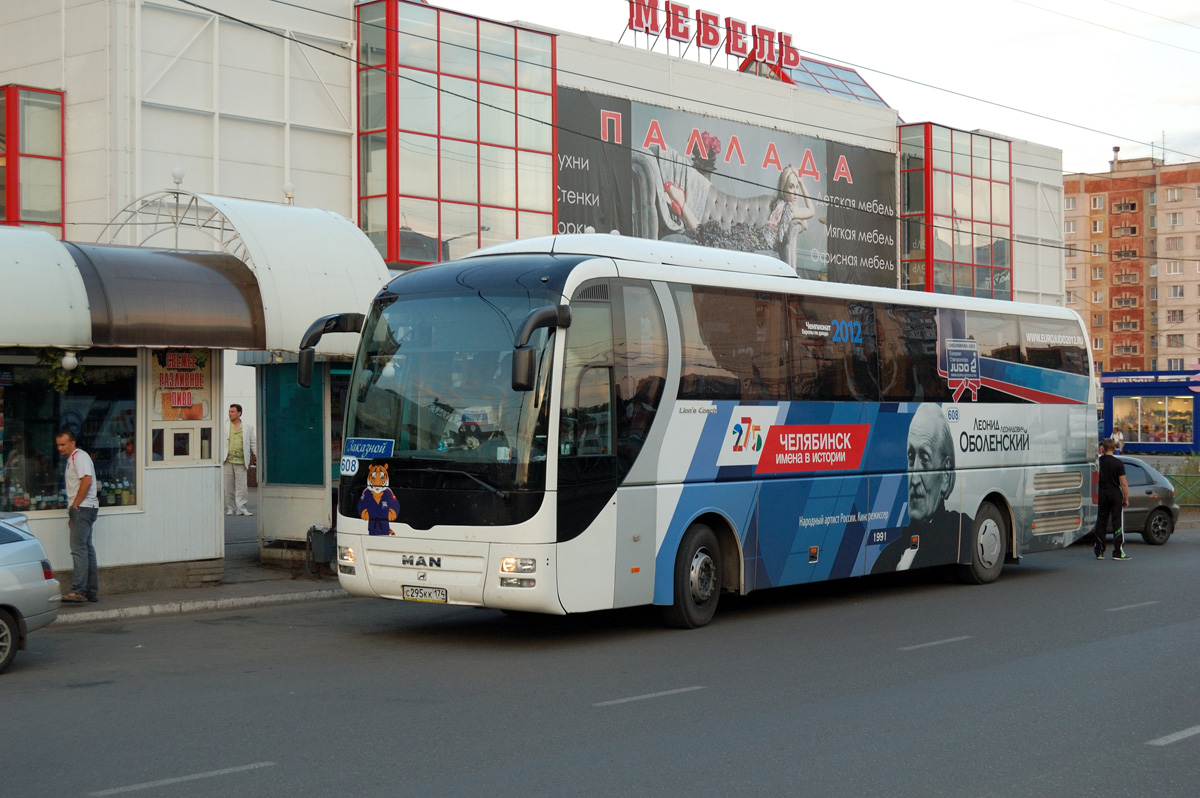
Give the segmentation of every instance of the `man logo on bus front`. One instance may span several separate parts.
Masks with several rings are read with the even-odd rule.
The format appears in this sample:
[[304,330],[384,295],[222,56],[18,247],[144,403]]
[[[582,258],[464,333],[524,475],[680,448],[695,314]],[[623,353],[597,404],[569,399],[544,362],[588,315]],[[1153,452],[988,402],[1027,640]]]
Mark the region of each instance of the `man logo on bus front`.
[[368,477],[367,486],[362,493],[356,509],[363,520],[368,522],[368,534],[373,535],[393,535],[389,523],[397,519],[398,501],[389,486],[388,464],[375,465],[371,463],[368,467]]

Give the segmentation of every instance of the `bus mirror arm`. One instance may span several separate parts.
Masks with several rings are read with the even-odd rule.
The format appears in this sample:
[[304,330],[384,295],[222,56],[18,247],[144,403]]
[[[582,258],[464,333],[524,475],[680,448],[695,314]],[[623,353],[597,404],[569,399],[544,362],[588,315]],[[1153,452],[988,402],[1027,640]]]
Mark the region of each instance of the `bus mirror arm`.
[[366,315],[359,313],[342,313],[329,315],[316,320],[307,330],[301,340],[298,356],[297,375],[296,379],[299,386],[305,388],[310,387],[315,359],[315,347],[324,334],[338,332],[361,332]]
[[567,305],[548,305],[530,311],[520,324],[514,342],[511,385],[514,391],[528,391],[533,389],[536,377],[536,352],[528,343],[534,332],[538,329],[546,327],[567,328],[571,325],[571,308]]

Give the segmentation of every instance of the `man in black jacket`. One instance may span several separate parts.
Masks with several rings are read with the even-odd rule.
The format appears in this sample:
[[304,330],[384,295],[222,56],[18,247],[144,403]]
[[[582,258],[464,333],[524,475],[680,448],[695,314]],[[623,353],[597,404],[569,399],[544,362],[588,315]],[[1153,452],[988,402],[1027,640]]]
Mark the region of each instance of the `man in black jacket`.
[[1114,441],[1110,438],[1103,441],[1102,446],[1103,453],[1099,459],[1099,496],[1097,522],[1093,531],[1094,549],[1097,559],[1104,560],[1105,540],[1111,518],[1115,527],[1113,535],[1113,559],[1118,561],[1131,559],[1123,550],[1124,533],[1123,528],[1123,509],[1129,505],[1129,492],[1123,463],[1114,453],[1116,446]]

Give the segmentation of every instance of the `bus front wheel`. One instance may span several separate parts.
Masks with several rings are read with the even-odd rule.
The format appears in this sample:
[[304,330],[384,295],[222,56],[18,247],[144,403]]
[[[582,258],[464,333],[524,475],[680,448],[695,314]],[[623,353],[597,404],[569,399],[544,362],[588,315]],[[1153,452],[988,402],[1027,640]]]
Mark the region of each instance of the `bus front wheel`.
[[1004,564],[1008,527],[1004,516],[998,508],[989,502],[981,505],[974,523],[971,538],[971,563],[957,566],[959,579],[966,584],[984,584],[996,581]]
[[706,625],[712,619],[717,606],[722,582],[720,549],[716,535],[707,525],[697,523],[690,526],[681,540],[674,571],[674,603],[664,608],[664,618],[669,625],[679,628],[696,628]]

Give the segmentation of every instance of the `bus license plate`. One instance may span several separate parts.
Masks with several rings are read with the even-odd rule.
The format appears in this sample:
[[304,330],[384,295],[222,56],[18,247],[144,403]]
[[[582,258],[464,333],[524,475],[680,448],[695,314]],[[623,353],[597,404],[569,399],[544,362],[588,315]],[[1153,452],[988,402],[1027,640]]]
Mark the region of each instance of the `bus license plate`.
[[447,603],[447,590],[443,588],[435,588],[416,586],[402,586],[402,596],[404,600],[413,601],[439,603]]

